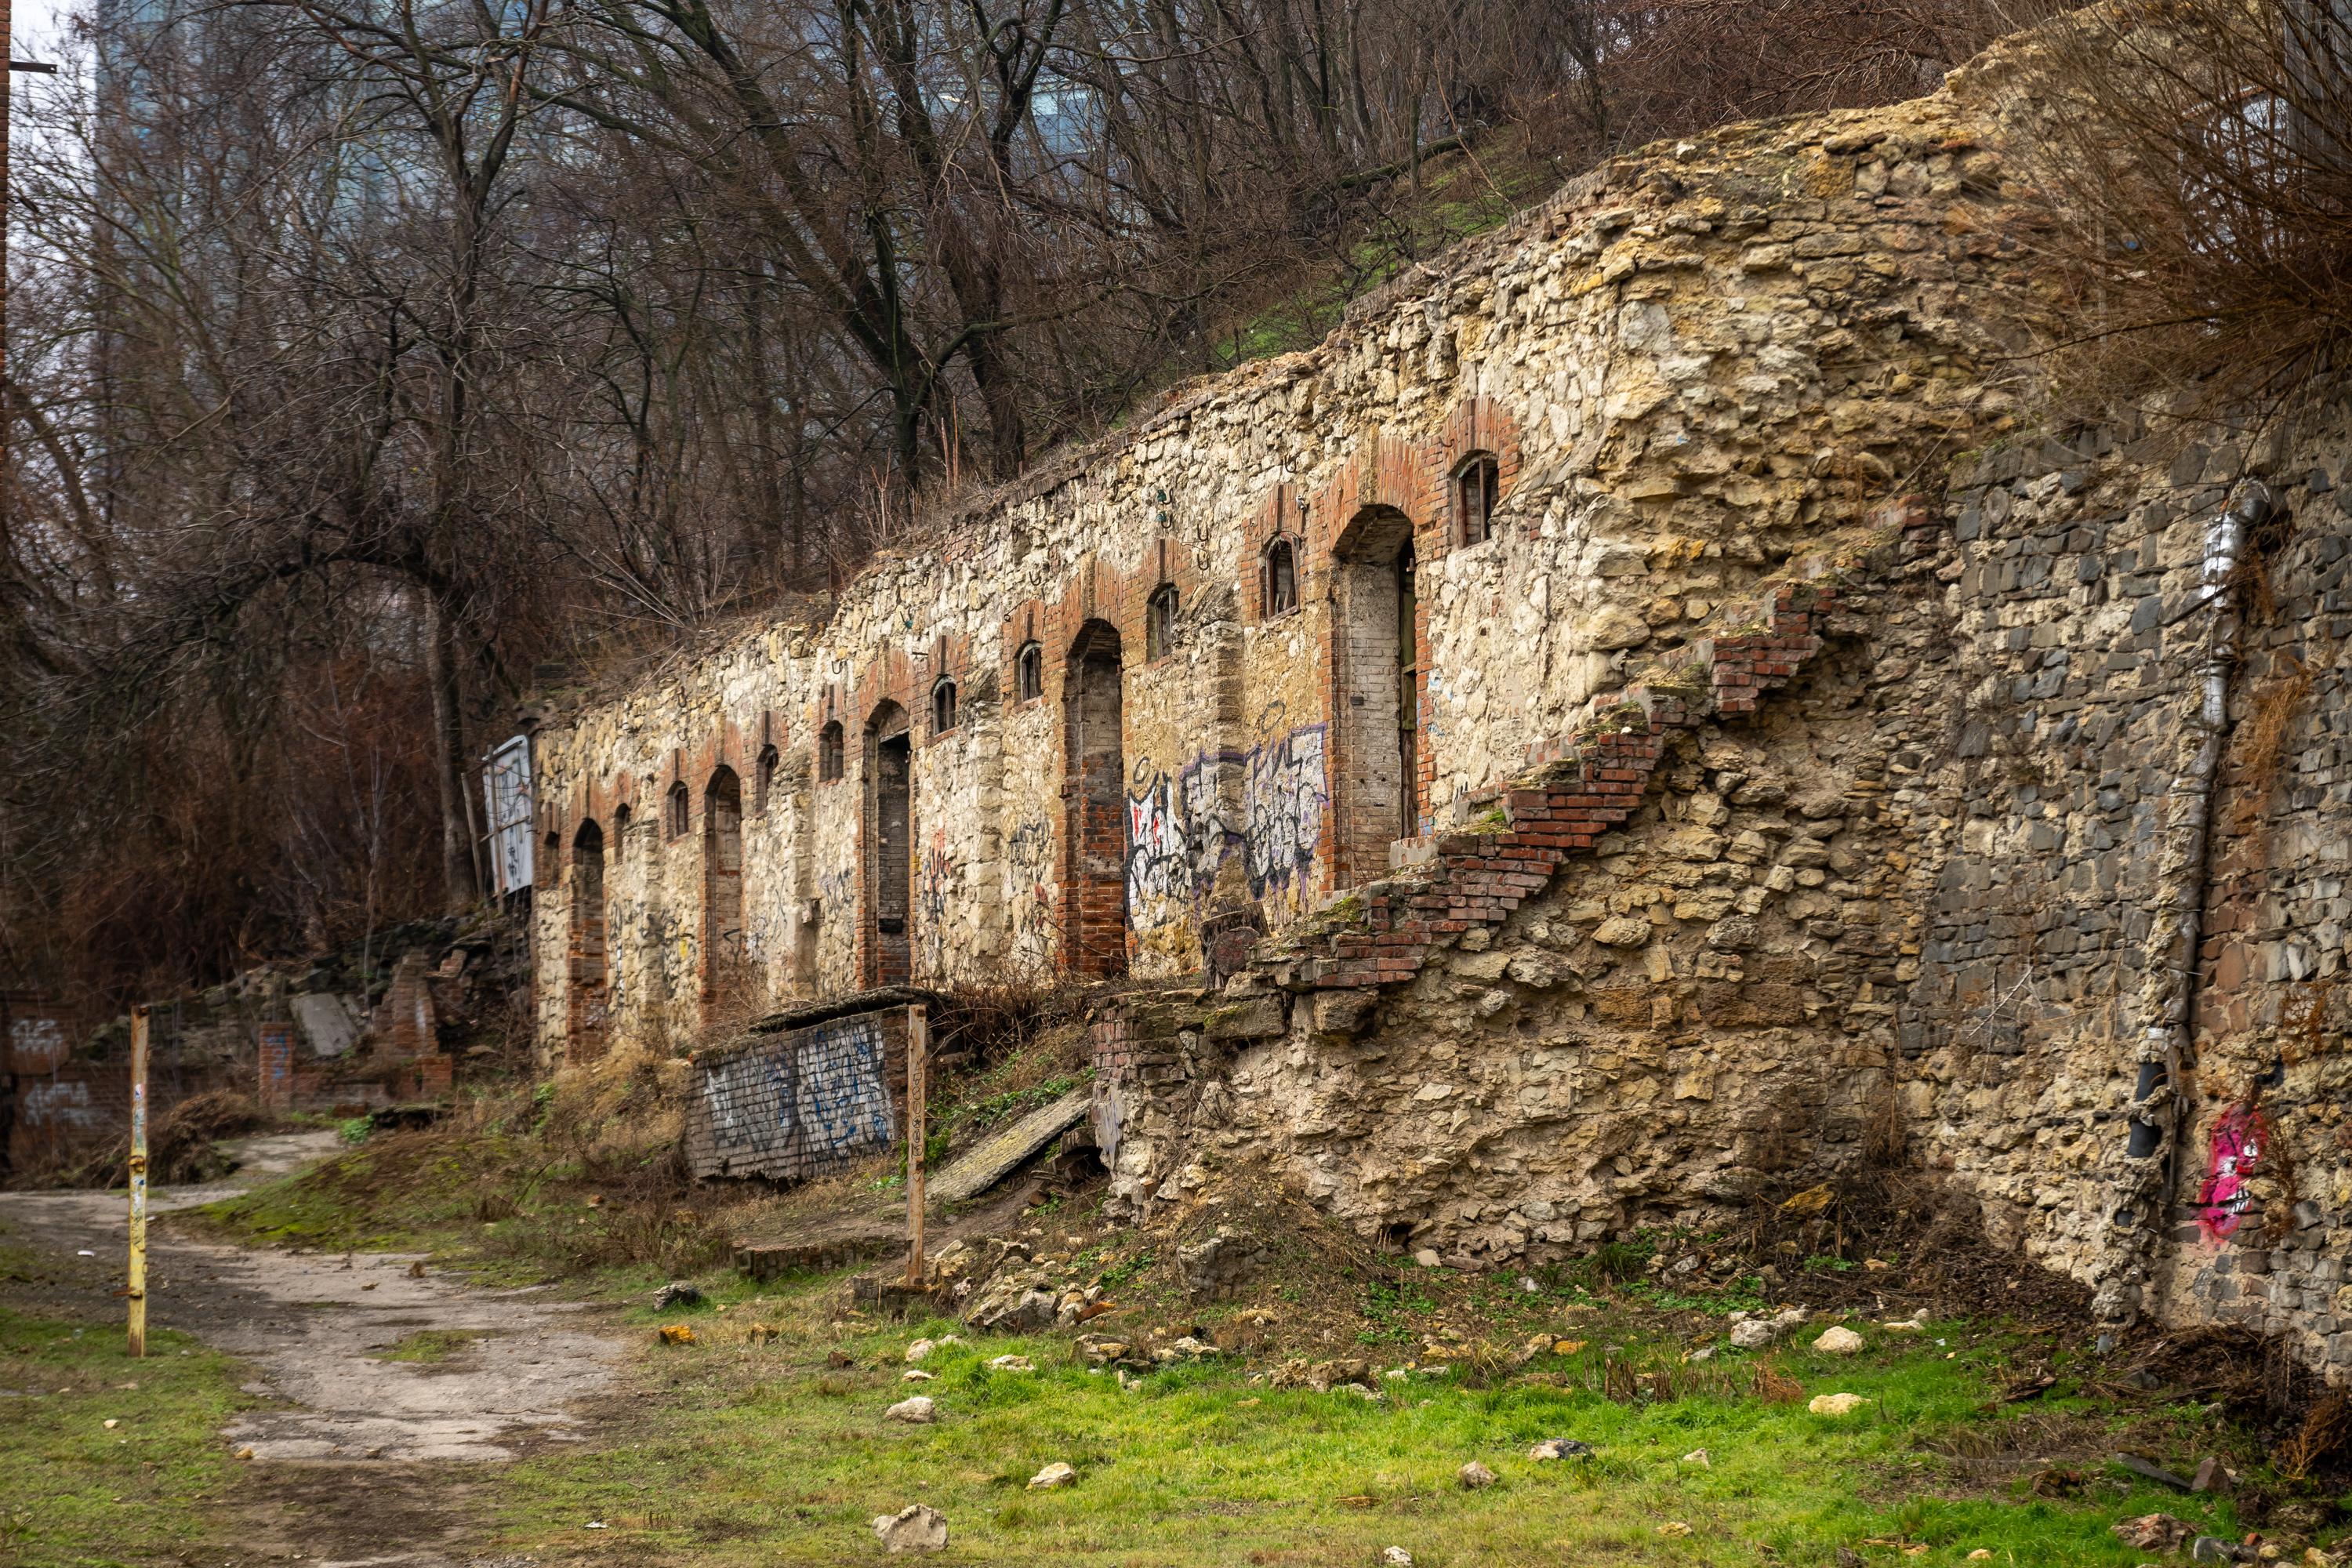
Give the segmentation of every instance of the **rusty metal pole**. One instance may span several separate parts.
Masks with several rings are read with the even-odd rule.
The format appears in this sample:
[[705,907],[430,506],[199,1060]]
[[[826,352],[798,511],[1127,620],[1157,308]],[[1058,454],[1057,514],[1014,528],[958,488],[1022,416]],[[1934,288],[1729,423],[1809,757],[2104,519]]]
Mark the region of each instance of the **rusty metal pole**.
[[908,1008],[907,1082],[908,1110],[908,1197],[910,1247],[906,1282],[909,1288],[919,1289],[923,1281],[925,1200],[925,1155],[927,1093],[928,1020],[926,1006],[915,1004]]
[[129,1163],[130,1215],[128,1297],[128,1347],[131,1358],[144,1358],[146,1328],[147,1099],[151,1012],[144,1005],[134,1007],[131,1014],[131,1047],[130,1095],[131,1128]]

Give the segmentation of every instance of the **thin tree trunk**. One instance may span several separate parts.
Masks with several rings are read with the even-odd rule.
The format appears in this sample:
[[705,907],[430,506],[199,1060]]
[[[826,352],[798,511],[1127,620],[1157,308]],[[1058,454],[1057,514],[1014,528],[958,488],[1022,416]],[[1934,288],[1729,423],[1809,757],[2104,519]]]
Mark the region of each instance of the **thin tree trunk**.
[[467,794],[470,772],[465,748],[459,668],[450,616],[436,594],[424,595],[428,623],[425,653],[434,711],[434,753],[441,816],[446,900],[451,911],[462,910],[477,903],[482,896],[470,829]]

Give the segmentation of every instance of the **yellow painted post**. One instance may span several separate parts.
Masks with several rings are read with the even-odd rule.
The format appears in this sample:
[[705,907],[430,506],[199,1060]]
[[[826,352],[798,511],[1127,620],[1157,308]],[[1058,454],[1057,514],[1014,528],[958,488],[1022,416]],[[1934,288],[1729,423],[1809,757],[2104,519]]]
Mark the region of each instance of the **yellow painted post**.
[[928,1037],[927,1008],[919,1004],[908,1007],[907,1081],[908,1110],[908,1195],[910,1248],[906,1283],[911,1288],[920,1289],[923,1280],[925,1196],[925,1161]]
[[144,1358],[146,1333],[147,1093],[151,1011],[143,1005],[132,1008],[130,1098],[131,1124],[129,1164],[130,1219],[128,1298],[128,1347],[131,1358]]

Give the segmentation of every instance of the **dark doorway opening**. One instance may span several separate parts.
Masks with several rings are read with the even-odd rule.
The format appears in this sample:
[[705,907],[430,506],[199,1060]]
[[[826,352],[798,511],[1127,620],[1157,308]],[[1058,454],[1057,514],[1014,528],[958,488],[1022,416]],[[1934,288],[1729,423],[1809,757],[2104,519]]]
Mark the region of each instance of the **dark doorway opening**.
[[866,979],[870,985],[903,984],[911,979],[911,903],[913,835],[911,805],[911,735],[907,713],[895,703],[884,703],[868,726],[868,793],[865,874],[871,913]]
[[609,989],[604,834],[593,819],[583,822],[575,835],[572,852],[569,1009],[569,1058],[575,1065],[593,1061],[604,1054],[609,1004]]
[[1127,866],[1129,837],[1124,786],[1122,694],[1123,661],[1119,633],[1108,622],[1091,620],[1082,626],[1069,651],[1065,689],[1066,774],[1063,931],[1065,966],[1077,974],[1115,977],[1127,971]]
[[719,766],[706,785],[704,806],[704,897],[702,1000],[706,1025],[744,1002],[749,965],[743,915],[743,876],[742,802],[740,778],[730,767]]
[[1412,524],[1402,511],[1372,506],[1356,514],[1333,552],[1337,577],[1333,632],[1338,763],[1336,870],[1339,886],[1360,885],[1385,873],[1391,843],[1420,832],[1418,615]]

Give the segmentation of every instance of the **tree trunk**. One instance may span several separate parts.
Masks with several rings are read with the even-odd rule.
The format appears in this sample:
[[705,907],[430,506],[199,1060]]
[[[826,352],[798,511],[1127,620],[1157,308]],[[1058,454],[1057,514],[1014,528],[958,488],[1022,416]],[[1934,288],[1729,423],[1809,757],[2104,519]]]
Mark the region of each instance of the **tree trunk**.
[[425,594],[427,617],[426,665],[433,702],[434,757],[441,817],[446,903],[453,912],[464,910],[480,900],[481,890],[467,795],[470,773],[465,747],[458,659],[456,656],[451,619],[436,595]]

